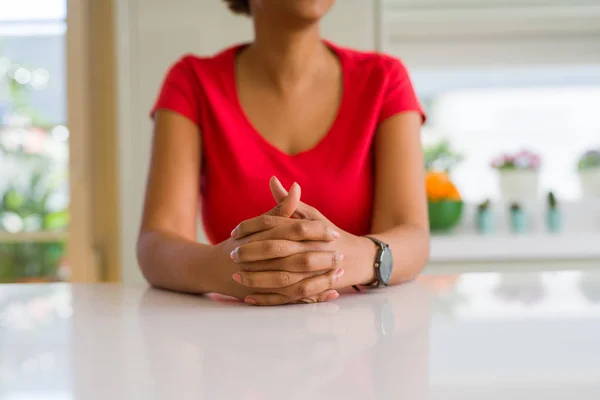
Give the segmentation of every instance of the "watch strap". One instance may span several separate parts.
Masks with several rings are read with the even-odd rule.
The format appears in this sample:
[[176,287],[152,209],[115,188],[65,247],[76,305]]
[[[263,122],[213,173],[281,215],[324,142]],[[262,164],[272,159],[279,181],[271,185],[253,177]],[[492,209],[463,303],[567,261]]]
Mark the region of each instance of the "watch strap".
[[[371,236],[365,235],[364,237],[370,240],[378,246],[377,252],[375,258],[373,266],[375,274],[374,280],[370,283],[365,285],[360,286],[373,287],[378,287],[383,286],[379,266],[381,262],[383,253],[388,246],[388,245],[381,241]],[[352,285],[355,291],[360,292],[360,288],[356,285]]]
[[381,248],[382,252],[387,246],[388,248],[388,245],[380,240],[376,238],[366,235],[364,237],[369,239]]

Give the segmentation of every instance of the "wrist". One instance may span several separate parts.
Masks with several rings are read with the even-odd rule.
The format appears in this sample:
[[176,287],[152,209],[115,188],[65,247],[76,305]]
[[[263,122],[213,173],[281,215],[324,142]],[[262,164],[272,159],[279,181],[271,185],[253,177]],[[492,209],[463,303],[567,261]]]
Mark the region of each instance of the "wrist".
[[231,260],[230,253],[237,245],[234,239],[227,239],[226,241],[210,246],[206,254],[202,265],[207,266],[203,270],[202,276],[207,292],[216,293],[241,299],[245,298],[250,292],[247,288],[234,281],[232,277],[233,273],[239,271],[240,267]]
[[359,274],[358,276],[357,285],[366,286],[372,284],[376,279],[374,266],[377,253],[377,246],[369,239],[365,237],[360,237],[361,246],[359,246],[361,253],[361,257],[357,258],[360,260],[358,267]]

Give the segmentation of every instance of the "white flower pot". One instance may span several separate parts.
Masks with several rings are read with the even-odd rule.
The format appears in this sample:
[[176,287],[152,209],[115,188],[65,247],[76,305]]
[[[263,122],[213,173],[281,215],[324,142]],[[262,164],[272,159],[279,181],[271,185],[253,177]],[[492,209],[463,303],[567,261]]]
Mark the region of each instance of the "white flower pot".
[[537,170],[500,170],[498,175],[499,177],[499,185],[502,199],[507,202],[527,202],[537,199],[539,191],[539,175]]
[[600,197],[600,168],[592,168],[585,170],[579,171],[579,176],[582,190],[582,194],[584,198],[596,197]]

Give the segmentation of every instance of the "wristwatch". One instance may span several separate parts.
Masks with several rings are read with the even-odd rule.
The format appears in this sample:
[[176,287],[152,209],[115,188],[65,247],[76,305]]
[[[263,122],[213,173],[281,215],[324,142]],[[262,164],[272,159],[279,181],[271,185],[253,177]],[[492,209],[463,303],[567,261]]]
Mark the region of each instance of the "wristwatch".
[[[392,275],[393,267],[393,256],[389,245],[373,237],[364,236],[374,242],[378,247],[374,263],[375,279],[374,281],[366,286],[375,287],[387,286]],[[353,286],[355,290],[359,291],[358,286]]]

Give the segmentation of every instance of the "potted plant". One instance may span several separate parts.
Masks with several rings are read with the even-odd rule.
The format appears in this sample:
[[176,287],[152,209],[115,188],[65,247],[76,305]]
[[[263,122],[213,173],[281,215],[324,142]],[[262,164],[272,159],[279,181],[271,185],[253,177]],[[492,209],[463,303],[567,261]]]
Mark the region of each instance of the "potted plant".
[[520,204],[514,201],[510,206],[510,223],[511,229],[513,233],[525,233],[528,229],[528,222],[527,215]]
[[494,159],[491,164],[498,172],[500,191],[503,199],[509,202],[524,202],[532,200],[538,197],[540,157],[534,153],[524,150],[515,154],[504,154]]
[[600,149],[595,150],[589,150],[580,157],[578,163],[578,172],[582,190],[582,195],[585,197],[600,197]]
[[425,171],[442,171],[448,173],[463,160],[464,156],[453,149],[448,139],[443,139],[434,143],[424,146],[424,155]]
[[463,204],[458,190],[449,177],[447,173],[441,172],[428,172],[426,175],[426,185],[430,226],[431,231],[448,231],[455,227],[459,222],[462,216]]
[[492,232],[494,227],[494,217],[493,213],[491,209],[491,201],[488,199],[481,203],[477,206],[476,221],[477,230],[482,234],[486,234]]
[[546,223],[547,227],[550,232],[555,233],[559,232],[562,228],[562,214],[558,206],[558,202],[553,192],[552,191],[548,193],[547,200],[547,204]]

